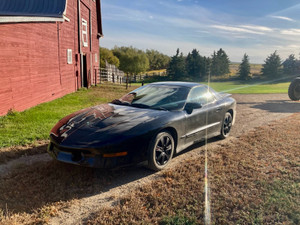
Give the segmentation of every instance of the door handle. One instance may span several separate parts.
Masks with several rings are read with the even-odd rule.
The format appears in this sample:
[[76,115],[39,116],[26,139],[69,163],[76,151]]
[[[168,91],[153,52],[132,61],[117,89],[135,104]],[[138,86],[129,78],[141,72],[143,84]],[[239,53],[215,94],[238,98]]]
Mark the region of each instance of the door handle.
[[221,111],[221,108],[217,108],[216,111],[217,112]]

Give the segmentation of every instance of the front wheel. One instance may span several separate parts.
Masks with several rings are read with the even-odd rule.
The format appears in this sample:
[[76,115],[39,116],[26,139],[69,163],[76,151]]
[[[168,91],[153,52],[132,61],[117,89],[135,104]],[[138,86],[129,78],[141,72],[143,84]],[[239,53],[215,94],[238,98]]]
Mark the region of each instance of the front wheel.
[[222,139],[224,139],[228,137],[231,130],[233,119],[232,115],[230,114],[232,113],[226,112],[226,114],[225,114],[221,130],[220,137]]
[[161,169],[165,168],[172,158],[174,151],[175,146],[174,145],[174,140],[172,136],[169,132],[165,131],[157,134],[157,135],[151,142],[149,147],[148,158],[148,167],[153,170],[158,171],[163,170]]

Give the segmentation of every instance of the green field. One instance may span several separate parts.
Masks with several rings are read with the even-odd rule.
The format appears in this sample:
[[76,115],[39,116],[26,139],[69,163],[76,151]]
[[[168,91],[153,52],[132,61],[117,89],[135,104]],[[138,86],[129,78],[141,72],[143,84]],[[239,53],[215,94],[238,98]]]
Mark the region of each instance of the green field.
[[[234,93],[245,94],[258,94],[277,93],[287,93],[290,82],[272,84],[262,83],[264,84],[258,83],[249,83],[229,82],[213,82],[209,84],[211,85],[210,86],[217,91],[222,92]],[[203,83],[206,84],[208,83]]]
[[[135,83],[127,90],[121,85],[106,84],[88,89],[89,90],[84,89],[47,103],[44,103],[23,112],[14,112],[10,113],[6,116],[0,117],[0,147],[7,147],[11,146],[31,144],[38,140],[44,140],[48,138],[49,132],[58,120],[74,111],[95,105],[108,102],[116,98],[119,98],[130,90],[132,90],[140,86],[142,84]],[[232,93],[250,94],[251,93],[259,94],[270,93],[287,93],[289,83],[265,84],[255,84],[251,83],[245,84],[237,82],[213,82],[209,85],[217,91]]]
[[[246,82],[231,81],[227,81],[225,82],[210,82],[209,86],[213,88],[215,90],[219,92],[225,92],[235,94],[258,94],[287,93],[290,82],[276,83],[272,83],[264,82],[260,83]],[[137,87],[141,86],[141,83],[132,83],[132,87]],[[208,85],[208,83],[206,82],[200,82],[203,84]]]

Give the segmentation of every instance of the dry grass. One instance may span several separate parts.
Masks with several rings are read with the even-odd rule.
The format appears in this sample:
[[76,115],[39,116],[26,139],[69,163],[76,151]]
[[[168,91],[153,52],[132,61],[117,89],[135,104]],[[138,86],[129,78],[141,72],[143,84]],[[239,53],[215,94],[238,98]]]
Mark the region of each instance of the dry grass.
[[161,69],[159,70],[154,70],[146,72],[145,74],[149,76],[157,75],[161,75],[166,73],[166,69]]
[[[299,148],[300,144],[300,113],[271,125],[259,128],[236,140],[225,142],[220,142],[219,146],[209,149],[209,174],[212,220],[213,224],[274,224],[278,223],[291,224],[299,224],[300,218],[300,190],[299,186],[300,154]],[[111,181],[126,175],[126,171],[110,172],[52,162],[35,164],[27,168],[19,169],[3,178],[0,187],[0,224],[28,224],[47,223],[51,217],[83,197],[92,194],[100,193]],[[204,195],[203,190],[204,158],[202,153],[173,168],[166,170],[154,181],[134,191],[130,195],[119,199],[112,208],[104,209],[91,215],[87,224],[198,224],[203,222],[203,213]]]
[[[293,224],[299,223],[300,201],[299,183],[300,155],[299,149],[300,143],[299,135],[300,131],[300,113],[292,117],[287,121],[283,121],[277,124],[261,128],[242,137],[236,142],[226,144],[212,152],[212,156],[210,161],[211,177],[212,203],[213,215],[215,223],[220,224],[231,222],[242,224],[274,224],[278,223]],[[289,191],[284,191],[285,187]],[[278,188],[282,190],[281,194]]]
[[47,146],[49,142],[48,140],[40,140],[42,141],[37,141],[33,144],[28,145],[24,146],[17,146],[2,148],[0,148],[0,163],[4,163],[14,159],[16,159],[22,156],[27,156],[34,155],[42,153],[45,153],[47,149]]
[[[211,208],[213,224],[274,224],[278,223],[291,224],[300,224],[300,193],[299,184],[300,154],[299,150],[300,142],[299,138],[300,128],[300,113],[286,120],[271,126],[263,127],[231,143],[224,144],[214,149],[209,152],[209,178],[211,190]],[[128,223],[132,224],[165,223],[169,221],[174,222],[179,217],[191,221],[190,224],[203,224],[204,199],[203,186],[203,172],[204,159],[201,155],[199,158],[188,161],[184,164],[163,173],[161,178],[135,192],[131,195],[121,200],[119,204],[111,209],[102,210],[96,214],[89,220],[89,224],[115,224]]]
[[[250,72],[252,75],[256,74],[254,75],[259,75],[261,73],[262,65],[263,64],[250,64]],[[239,65],[241,64],[237,63],[232,63],[229,65],[230,75],[230,76],[234,75],[238,75],[237,74],[239,70]]]

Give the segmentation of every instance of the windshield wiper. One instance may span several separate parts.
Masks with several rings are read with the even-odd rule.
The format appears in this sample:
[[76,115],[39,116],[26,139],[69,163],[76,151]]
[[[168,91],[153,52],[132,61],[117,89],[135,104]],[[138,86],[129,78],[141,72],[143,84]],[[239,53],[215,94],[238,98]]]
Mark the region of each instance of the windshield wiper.
[[152,107],[145,104],[139,103],[134,103],[132,104],[131,105],[131,106],[141,108],[148,108],[158,110],[160,110],[169,111],[165,108],[160,106]]
[[152,107],[145,104],[139,103],[134,103],[132,104],[131,105],[131,106],[139,108],[148,108],[158,110],[160,110],[169,111],[165,108],[160,106]]

